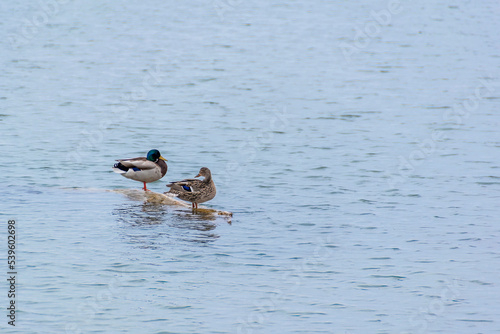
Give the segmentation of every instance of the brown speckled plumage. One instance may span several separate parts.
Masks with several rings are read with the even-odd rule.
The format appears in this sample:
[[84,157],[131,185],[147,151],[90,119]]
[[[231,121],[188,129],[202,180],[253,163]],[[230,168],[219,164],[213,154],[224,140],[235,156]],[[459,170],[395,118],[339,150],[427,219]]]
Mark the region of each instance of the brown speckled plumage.
[[206,167],[202,167],[199,173],[196,177],[202,176],[206,177],[202,180],[196,179],[187,179],[180,181],[172,182],[166,185],[171,188],[167,193],[176,194],[180,199],[191,202],[193,208],[197,208],[198,204],[208,201],[214,198],[216,194],[216,188],[212,178],[210,170]]

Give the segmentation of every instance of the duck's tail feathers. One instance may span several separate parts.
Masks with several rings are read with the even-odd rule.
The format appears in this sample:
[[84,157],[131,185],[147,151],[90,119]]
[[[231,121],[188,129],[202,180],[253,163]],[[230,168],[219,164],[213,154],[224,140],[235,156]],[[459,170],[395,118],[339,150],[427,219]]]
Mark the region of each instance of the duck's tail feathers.
[[112,170],[116,173],[121,174],[125,174],[129,169],[130,168],[126,167],[119,162],[112,167]]

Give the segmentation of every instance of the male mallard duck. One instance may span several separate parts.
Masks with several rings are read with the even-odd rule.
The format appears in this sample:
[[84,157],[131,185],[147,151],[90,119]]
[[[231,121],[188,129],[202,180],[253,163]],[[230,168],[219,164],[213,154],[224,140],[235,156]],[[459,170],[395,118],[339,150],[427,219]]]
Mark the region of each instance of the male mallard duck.
[[202,203],[210,200],[214,198],[216,194],[216,188],[212,178],[210,170],[206,167],[202,167],[199,172],[199,174],[194,177],[205,176],[204,180],[194,179],[186,179],[181,181],[171,182],[165,186],[172,188],[167,192],[177,195],[180,199],[192,202],[192,208],[198,208],[198,203]]
[[149,191],[146,187],[146,183],[154,182],[162,178],[167,172],[168,167],[165,161],[168,161],[161,156],[160,152],[156,149],[152,149],[147,153],[147,157],[141,157],[129,159],[118,159],[116,164],[112,168],[113,171],[127,178],[142,182],[144,183],[143,191]]

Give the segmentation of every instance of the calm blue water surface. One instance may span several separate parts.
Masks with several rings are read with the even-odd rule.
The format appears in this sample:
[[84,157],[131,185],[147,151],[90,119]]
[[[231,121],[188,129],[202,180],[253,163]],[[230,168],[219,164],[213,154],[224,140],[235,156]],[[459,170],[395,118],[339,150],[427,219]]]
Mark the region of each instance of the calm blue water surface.
[[[3,2],[0,12],[1,49],[0,120],[2,163],[0,167],[2,284],[0,332],[6,333],[499,333],[500,189],[499,136],[500,83],[500,8],[497,1],[400,1],[287,1],[241,0],[169,1],[44,1]],[[143,155],[157,147],[170,164],[166,177],[148,187],[155,192],[167,191],[166,182],[194,176],[202,165],[211,168],[217,187],[217,197],[206,206],[235,213],[230,225],[224,217],[192,213],[190,209],[147,201],[138,190],[130,195],[110,190],[139,189],[142,185],[114,174],[110,168],[116,159]],[[7,325],[6,225],[9,218],[17,221],[17,327]]]

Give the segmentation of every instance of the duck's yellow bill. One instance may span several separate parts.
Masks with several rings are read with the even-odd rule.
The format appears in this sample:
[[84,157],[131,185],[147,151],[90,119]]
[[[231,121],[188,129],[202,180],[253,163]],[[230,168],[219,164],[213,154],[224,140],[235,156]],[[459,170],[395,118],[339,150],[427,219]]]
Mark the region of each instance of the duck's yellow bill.
[[169,161],[168,160],[161,156],[158,158],[165,161]]

